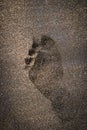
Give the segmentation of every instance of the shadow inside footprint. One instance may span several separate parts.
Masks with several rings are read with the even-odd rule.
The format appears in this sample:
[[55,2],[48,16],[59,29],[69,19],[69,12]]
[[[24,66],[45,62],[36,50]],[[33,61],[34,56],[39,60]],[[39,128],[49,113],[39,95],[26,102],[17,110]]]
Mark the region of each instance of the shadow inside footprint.
[[25,58],[25,61],[26,65],[30,64],[32,62],[32,58]]
[[53,39],[45,35],[42,35],[41,40],[41,46],[47,50],[48,49],[49,49],[54,46],[55,43]]

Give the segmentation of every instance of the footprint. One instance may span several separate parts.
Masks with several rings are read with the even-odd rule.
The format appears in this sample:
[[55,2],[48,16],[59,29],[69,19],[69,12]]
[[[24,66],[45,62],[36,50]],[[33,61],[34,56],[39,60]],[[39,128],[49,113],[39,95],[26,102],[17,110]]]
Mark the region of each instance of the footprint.
[[[73,119],[76,114],[76,109],[73,102],[73,98],[70,94],[66,88],[67,87],[62,88],[61,84],[63,76],[63,72],[62,61],[61,56],[54,40],[47,36],[42,36],[41,39],[40,44],[39,42],[36,46],[35,44],[36,44],[35,40],[34,42],[31,49],[28,51],[33,50],[35,51],[31,54],[31,53],[28,53],[28,58],[25,59],[26,66],[27,65],[29,65],[29,77],[32,82],[42,94],[52,102],[52,106],[54,111],[57,113],[59,118],[64,121],[69,121]],[[70,110],[73,109],[72,111]],[[75,113],[74,111],[75,109]]]
[[27,67],[28,69],[29,67],[29,77],[30,79],[41,93],[49,99],[52,100],[53,97],[54,99],[53,95],[55,95],[55,90],[56,92],[59,83],[63,76],[63,72],[62,61],[60,53],[57,46],[56,45],[55,41],[51,38],[47,36],[43,35],[41,37],[41,41],[39,42],[35,41],[35,39],[33,39],[33,42],[32,47],[29,51],[28,53],[28,57],[26,58],[25,59],[25,63]]

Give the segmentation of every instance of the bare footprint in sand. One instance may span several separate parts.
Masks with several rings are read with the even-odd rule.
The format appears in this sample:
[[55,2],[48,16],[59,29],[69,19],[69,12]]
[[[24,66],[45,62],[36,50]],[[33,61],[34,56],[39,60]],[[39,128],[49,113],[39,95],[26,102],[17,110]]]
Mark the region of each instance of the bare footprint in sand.
[[[63,103],[59,100],[62,100],[63,96],[63,94],[59,94],[65,92],[65,90],[61,88],[60,89],[60,84],[62,80],[63,76],[63,72],[62,61],[60,53],[58,49],[58,45],[57,47],[56,44],[54,40],[47,36],[43,35],[41,38],[41,41],[39,43],[37,42],[33,39],[33,44],[30,50],[29,51],[28,56],[29,57],[25,58],[26,68],[28,68],[29,72],[29,77],[30,79],[41,93],[50,100],[51,100],[55,111],[62,110],[59,110],[63,107]],[[63,113],[61,116],[63,117]],[[56,104],[56,108],[55,106]]]
[[55,43],[54,40],[47,36],[43,35],[41,38],[41,39],[40,43],[38,43],[34,40],[33,39],[33,44],[31,49],[29,51],[28,56],[26,59],[25,57],[26,69],[28,66],[29,70],[29,77],[30,79],[40,91],[43,94],[49,99],[52,101],[54,97],[54,94],[57,88],[55,88],[59,85],[55,85],[58,83],[59,80],[59,83],[63,76],[63,70],[61,56],[59,52],[58,48]]

